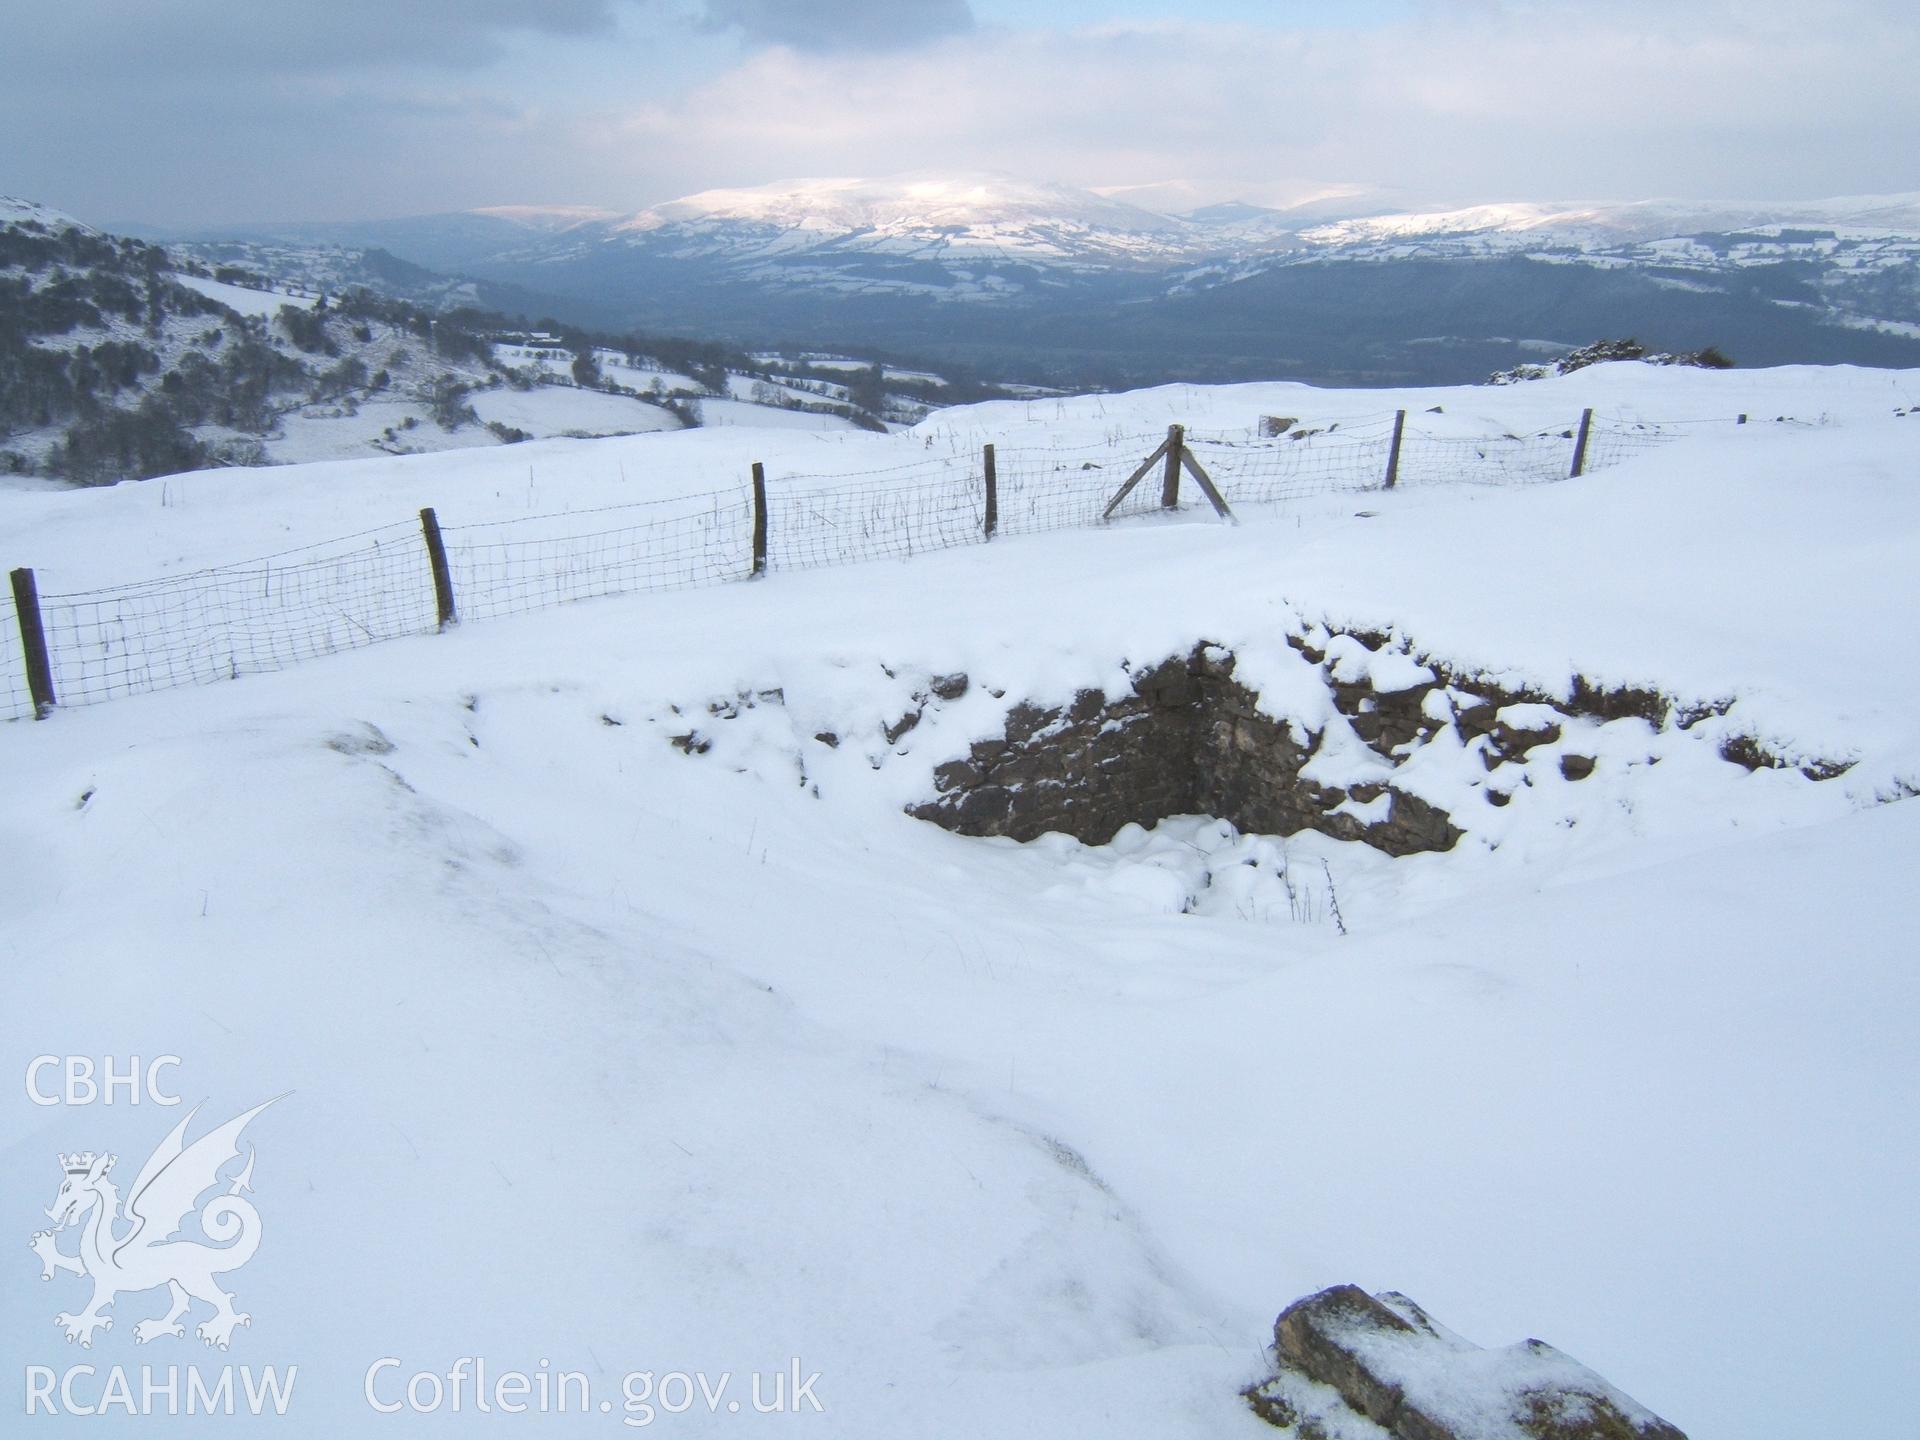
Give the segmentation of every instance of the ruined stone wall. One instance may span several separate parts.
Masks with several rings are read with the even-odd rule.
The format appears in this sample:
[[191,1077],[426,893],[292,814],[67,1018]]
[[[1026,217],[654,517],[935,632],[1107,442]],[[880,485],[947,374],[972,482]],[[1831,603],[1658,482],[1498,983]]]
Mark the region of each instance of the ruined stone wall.
[[968,757],[943,764],[934,773],[939,799],[913,809],[913,814],[963,834],[1029,840],[1053,830],[1102,844],[1127,823],[1196,811],[1200,712],[1195,704],[1197,689],[1186,661],[1174,659],[1139,677],[1131,693],[1112,699],[1096,690],[1081,691],[1070,706],[1048,709],[1022,703],[1009,712],[1004,738],[973,744]]
[[[1321,738],[1260,711],[1256,695],[1233,679],[1233,656],[1205,644],[1137,675],[1131,692],[1114,698],[1095,690],[1082,691],[1069,706],[1047,709],[1022,703],[1010,713],[1004,738],[974,744],[968,756],[942,765],[935,772],[936,797],[910,812],[958,833],[1029,840],[1055,830],[1094,844],[1105,843],[1126,823],[1150,824],[1177,814],[1212,814],[1246,831],[1286,834],[1310,828],[1400,854],[1451,848],[1460,834],[1443,813],[1386,783],[1341,789],[1316,784],[1301,777]],[[1367,722],[1376,698],[1350,698],[1358,720],[1380,740],[1417,732],[1397,708],[1392,724]],[[1384,814],[1367,820],[1339,807],[1350,801],[1372,804],[1385,797]]]
[[[1382,634],[1311,627],[1288,642],[1326,688],[1318,726],[1263,712],[1256,693],[1235,678],[1235,656],[1206,643],[1137,674],[1128,694],[1083,691],[1067,706],[1048,709],[1021,703],[1010,713],[1005,734],[936,769],[935,796],[909,812],[962,834],[1029,839],[1054,830],[1100,845],[1130,821],[1146,825],[1179,814],[1212,814],[1247,832],[1287,835],[1310,829],[1400,855],[1451,849],[1473,818],[1450,814],[1396,784],[1394,772],[1445,732],[1447,740],[1474,755],[1490,777],[1477,802],[1504,807],[1527,778],[1530,751],[1553,745],[1560,778],[1579,783],[1594,773],[1594,756],[1558,742],[1567,734],[1630,716],[1682,730],[1725,712],[1729,702],[1682,706],[1652,690],[1600,688],[1580,678],[1566,699],[1506,690],[1482,675],[1455,673],[1439,661],[1413,656]],[[1719,742],[1720,758],[1748,769],[1786,765],[1746,739]],[[1845,764],[1814,763],[1798,767],[1817,781],[1844,773]],[[1324,748],[1358,763],[1315,765]]]

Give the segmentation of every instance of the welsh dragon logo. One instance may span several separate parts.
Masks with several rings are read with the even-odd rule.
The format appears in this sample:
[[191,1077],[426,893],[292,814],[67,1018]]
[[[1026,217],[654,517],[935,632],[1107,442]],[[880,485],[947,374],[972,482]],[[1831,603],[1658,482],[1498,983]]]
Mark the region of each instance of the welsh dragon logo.
[[[117,1156],[90,1152],[59,1156],[64,1180],[47,1214],[55,1228],[37,1232],[28,1243],[43,1264],[43,1281],[64,1270],[93,1281],[93,1295],[83,1311],[54,1316],[69,1341],[90,1349],[95,1331],[112,1329],[113,1319],[102,1314],[121,1295],[167,1287],[170,1300],[165,1316],[140,1320],[134,1327],[135,1340],[143,1344],[162,1336],[183,1337],[182,1320],[195,1300],[214,1306],[214,1314],[195,1328],[204,1344],[226,1350],[237,1327],[251,1324],[251,1315],[234,1310],[233,1298],[214,1277],[241,1268],[256,1254],[261,1231],[260,1215],[243,1193],[250,1190],[254,1156],[250,1147],[245,1167],[197,1211],[201,1230],[214,1244],[176,1238],[202,1194],[220,1184],[220,1171],[239,1156],[239,1138],[246,1125],[276,1101],[268,1100],[188,1144],[184,1136],[199,1107],[182,1119],[147,1159],[132,1185],[122,1214],[119,1192],[110,1178]],[[72,1225],[80,1228],[78,1255],[61,1252],[57,1237]]]

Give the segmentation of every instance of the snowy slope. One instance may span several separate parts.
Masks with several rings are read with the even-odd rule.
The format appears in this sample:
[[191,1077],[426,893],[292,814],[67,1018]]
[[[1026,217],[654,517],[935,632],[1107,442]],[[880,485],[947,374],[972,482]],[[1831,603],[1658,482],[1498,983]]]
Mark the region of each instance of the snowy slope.
[[1507,203],[1447,211],[1407,213],[1349,219],[1306,231],[1303,238],[1316,245],[1339,246],[1383,240],[1497,234],[1515,237],[1550,235],[1557,239],[1598,243],[1642,242],[1709,232],[1725,233],[1797,227],[1818,228],[1920,241],[1920,193],[1810,201],[1709,204],[1666,200],[1619,205]]
[[305,310],[313,309],[316,297],[290,294],[284,291],[262,291],[185,273],[175,273],[170,277],[177,283],[211,299],[240,315],[270,318],[286,305]]
[[[0,1277],[0,1331],[23,1364],[299,1365],[286,1434],[468,1433],[480,1420],[371,1415],[362,1386],[377,1359],[444,1374],[458,1357],[584,1371],[611,1413],[515,1418],[530,1433],[614,1433],[626,1371],[817,1370],[825,1417],[650,1416],[690,1435],[808,1429],[839,1436],[1270,1436],[1236,1400],[1284,1303],[1337,1280],[1405,1289],[1477,1341],[1543,1335],[1702,1440],[1904,1436],[1920,1086],[1906,886],[1920,842],[1920,807],[1874,802],[1920,780],[1914,545],[1912,376],[1879,372],[1680,373],[1617,365],[1516,389],[1380,395],[1273,386],[1158,391],[943,412],[911,436],[674,434],[182,479],[84,494],[7,496],[9,544],[68,586],[267,551],[430,502],[475,518],[717,486],[764,458],[777,476],[878,470],[915,448],[1253,423],[1263,412],[1354,419],[1400,401],[1434,426],[1526,428],[1598,403],[1673,418],[1771,412],[1832,424],[1721,426],[1584,481],[1517,491],[1440,485],[1243,515],[1242,526],[1153,521],[478,623],[270,674],[0,726],[8,1054],[181,1055],[177,1086],[216,1120],[290,1090],[249,1132],[268,1246],[232,1282],[254,1319],[227,1355],[126,1333],[157,1297],[127,1297],[84,1357],[49,1323],[77,1283]],[[1859,761],[1841,781],[1725,765],[1701,737],[1622,720],[1601,728],[1618,774],[1537,785],[1447,854],[1398,859],[1308,834],[1286,844],[1337,879],[1348,929],[1168,904],[1204,830],[1098,846],[965,840],[904,817],[937,765],[997,731],[1017,699],[1054,703],[1207,638],[1278,708],[1299,676],[1286,635],[1319,618],[1401,628],[1431,653],[1555,690],[1577,673],[1736,702],[1723,720]],[[61,1180],[54,1152],[113,1147],[131,1170],[177,1115],[147,1107],[38,1108],[16,1090],[3,1106],[6,1208],[25,1237]],[[936,674],[973,681],[892,743],[882,733]],[[152,1417],[142,1431],[200,1434],[205,1421]],[[713,749],[691,756],[668,741],[697,728]]]
[[91,228],[61,211],[26,198],[0,194],[0,225],[30,223],[39,225],[48,230],[76,229],[89,234],[95,233]]

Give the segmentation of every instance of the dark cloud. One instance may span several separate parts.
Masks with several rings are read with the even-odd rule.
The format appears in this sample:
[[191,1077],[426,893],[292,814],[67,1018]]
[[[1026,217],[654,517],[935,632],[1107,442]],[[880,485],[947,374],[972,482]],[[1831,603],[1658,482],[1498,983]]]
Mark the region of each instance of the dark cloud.
[[833,51],[902,49],[973,30],[975,24],[969,0],[812,0],[805,4],[787,0],[705,0],[707,22],[717,28],[737,29],[751,41],[779,44],[802,50]]

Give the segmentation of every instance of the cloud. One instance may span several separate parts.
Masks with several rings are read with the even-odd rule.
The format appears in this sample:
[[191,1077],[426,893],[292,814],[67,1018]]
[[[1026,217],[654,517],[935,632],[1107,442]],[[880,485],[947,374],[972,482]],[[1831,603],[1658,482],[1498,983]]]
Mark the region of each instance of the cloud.
[[974,30],[974,18],[968,0],[811,0],[803,5],[790,0],[705,0],[705,16],[709,25],[739,30],[749,41],[781,45],[813,52],[898,50]]
[[1361,32],[1176,23],[1096,27],[1072,32],[983,29],[934,49],[884,57],[767,50],[675,101],[633,107],[602,125],[624,147],[641,137],[676,148],[676,162],[734,184],[805,174],[880,174],[927,167],[1001,168],[1090,186],[1184,179],[1260,199],[1291,181],[1358,182],[1416,192],[1438,200],[1792,197],[1920,187],[1920,157],[1888,142],[1920,131],[1920,94],[1906,80],[1920,62],[1920,34],[1880,0],[1840,0],[1846,24],[1796,25],[1781,0],[1681,8],[1639,0],[1544,5],[1509,3],[1432,4],[1411,21]]
[[618,9],[637,0],[340,0],[263,3],[257,0],[63,0],[19,6],[6,25],[10,70],[27,62],[82,76],[95,85],[116,79],[161,80],[186,72],[223,71],[241,65],[296,72],[335,67],[361,69],[401,63],[466,69],[500,57],[516,32],[576,36],[611,32]]
[[973,23],[965,3],[887,4],[872,0],[335,0],[331,7],[218,0],[71,0],[39,6],[9,30],[9,81],[0,96],[0,190],[40,197],[87,218],[177,221],[356,218],[509,203],[579,203],[631,209],[697,190],[808,175],[876,175],[935,168],[994,169],[1097,187],[1184,181],[1195,197],[1276,201],[1333,183],[1389,188],[1435,204],[1512,199],[1791,198],[1920,189],[1920,153],[1897,142],[1920,131],[1920,35],[1895,0],[1833,0],[1816,26],[1796,0],[1417,0],[1403,20],[1356,29],[1176,21],[1058,29]]

